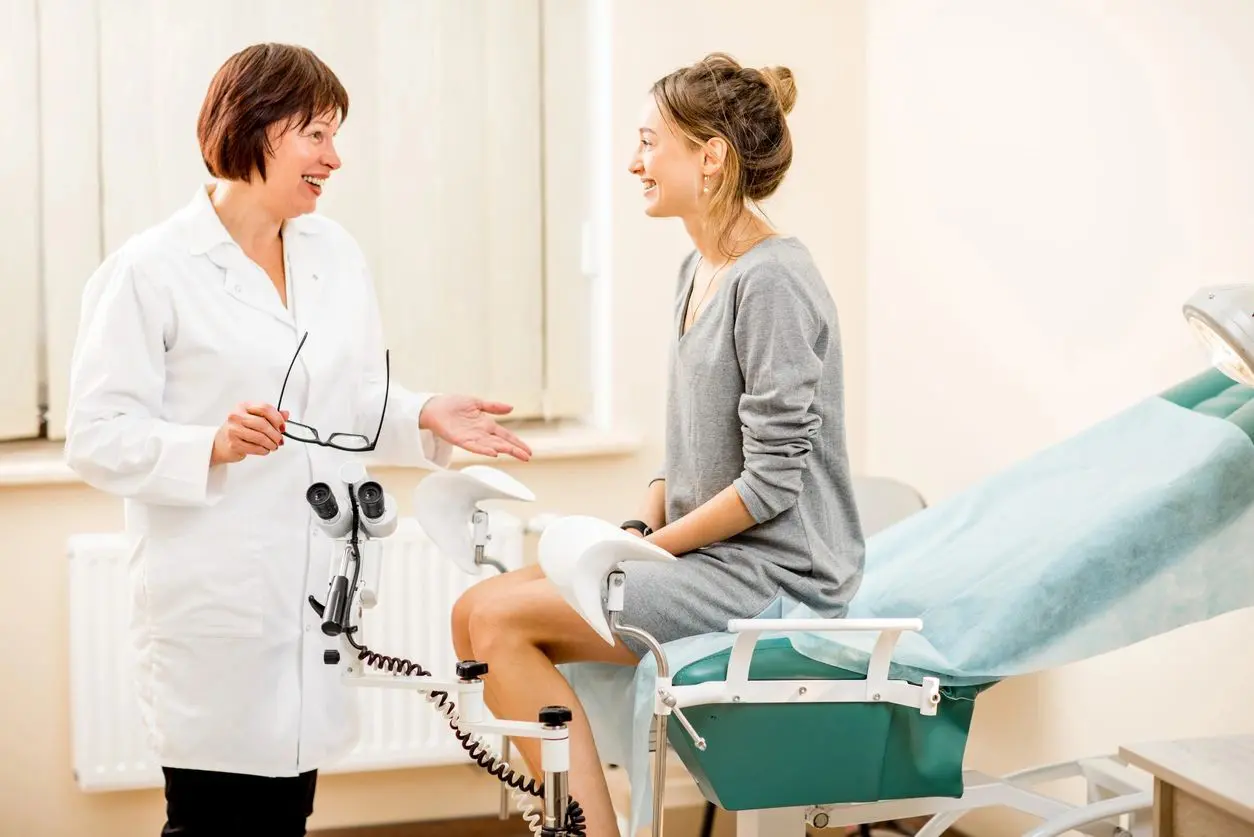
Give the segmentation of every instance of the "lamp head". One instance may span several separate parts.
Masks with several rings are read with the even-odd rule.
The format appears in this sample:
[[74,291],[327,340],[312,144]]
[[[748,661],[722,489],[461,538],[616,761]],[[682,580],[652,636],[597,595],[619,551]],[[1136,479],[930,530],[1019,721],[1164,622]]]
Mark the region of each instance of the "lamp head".
[[1183,308],[1183,314],[1208,352],[1211,364],[1237,383],[1254,387],[1254,285],[1233,285],[1203,287],[1187,300]]
[[545,575],[557,588],[565,601],[610,645],[616,643],[606,616],[602,595],[607,577],[624,561],[675,561],[675,557],[665,550],[606,521],[593,517],[573,515],[560,518],[546,526],[538,545],[538,561]]
[[502,471],[488,466],[469,466],[460,470],[437,471],[423,478],[413,492],[414,515],[421,528],[442,553],[468,574],[477,575],[481,566],[476,563],[472,518],[482,501],[493,499],[509,499],[532,502],[536,496],[523,484]]

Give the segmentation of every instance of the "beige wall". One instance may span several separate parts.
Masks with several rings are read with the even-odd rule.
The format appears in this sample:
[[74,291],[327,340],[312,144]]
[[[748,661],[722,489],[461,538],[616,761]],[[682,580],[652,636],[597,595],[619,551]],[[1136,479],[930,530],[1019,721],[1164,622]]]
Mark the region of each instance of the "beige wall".
[[[543,461],[508,469],[537,491],[535,511],[584,512],[619,520],[634,513],[646,477],[660,462],[665,355],[677,266],[688,246],[678,222],[654,222],[642,216],[639,184],[625,172],[643,97],[652,79],[715,48],[730,51],[751,65],[786,63],[796,71],[800,97],[792,119],[797,148],[795,169],[778,200],[767,207],[773,219],[811,245],[842,309],[847,360],[851,444],[857,462],[865,445],[865,337],[863,265],[863,3],[785,0],[768,16],[754,0],[703,4],[645,0],[612,4],[611,149],[611,295],[607,305],[612,351],[610,419],[641,434],[640,449],[624,456]],[[36,836],[87,833],[102,837],[156,834],[163,817],[159,790],[83,795],[73,785],[70,764],[65,538],[76,532],[112,531],[120,525],[119,503],[76,485],[0,487],[0,526],[8,534],[8,574],[4,588],[11,634],[27,646],[3,656],[2,705],[6,711],[0,733],[0,833]],[[445,817],[495,811],[497,783],[466,767],[324,777],[312,825],[323,826]],[[396,497],[408,497],[417,474],[386,470],[380,474]]]
[[[1254,113],[1249,92],[1254,70],[1254,6],[1238,0],[1118,0],[1106,3],[967,0],[960,7],[931,0],[874,0],[869,17],[868,400],[870,468],[914,483],[935,501],[1202,368],[1206,362],[1179,313],[1182,302],[1199,284],[1250,280],[1249,219],[1254,216]],[[1135,739],[1254,731],[1243,695],[1254,689],[1254,613],[1247,611],[1178,631],[1105,657],[1000,685],[980,700],[968,763],[992,772],[1106,751]],[[975,835],[1007,834],[1011,817],[995,813],[963,820]]]

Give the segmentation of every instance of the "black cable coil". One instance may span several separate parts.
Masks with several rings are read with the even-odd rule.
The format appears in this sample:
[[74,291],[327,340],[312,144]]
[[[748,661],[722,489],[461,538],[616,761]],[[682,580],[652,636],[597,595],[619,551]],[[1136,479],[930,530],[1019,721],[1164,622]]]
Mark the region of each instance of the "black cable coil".
[[[534,797],[543,797],[544,785],[533,778],[520,775],[511,768],[507,770],[480,742],[471,742],[472,733],[460,729],[455,721],[456,706],[445,691],[430,691],[429,696],[438,710],[443,713],[462,748],[468,752],[475,764],[511,788]],[[432,677],[432,673],[426,670],[418,663],[407,659],[380,654],[357,642],[353,636],[360,628],[355,625],[345,625],[344,635],[364,663],[378,670],[405,676]],[[358,531],[361,509],[355,495],[350,491],[350,504],[353,517],[352,535],[349,540],[349,548],[354,560],[353,578],[349,589],[355,591],[361,569],[360,550]],[[581,807],[574,798],[569,796],[564,826],[565,837],[586,837],[586,819]]]
[[[544,785],[533,777],[524,776],[498,762],[496,757],[481,742],[471,741],[473,733],[460,729],[454,719],[450,716],[447,721],[456,738],[475,764],[511,788],[536,797],[543,797]],[[346,632],[348,641],[358,652],[359,659],[375,669],[405,676],[429,677],[433,674],[426,670],[418,663],[407,659],[380,654],[355,641],[352,635],[357,629],[355,625]],[[574,798],[569,797],[564,831],[568,837],[586,837],[585,818],[581,807]],[[430,691],[430,696],[435,703],[437,709],[445,713],[446,717],[456,708],[446,691]]]

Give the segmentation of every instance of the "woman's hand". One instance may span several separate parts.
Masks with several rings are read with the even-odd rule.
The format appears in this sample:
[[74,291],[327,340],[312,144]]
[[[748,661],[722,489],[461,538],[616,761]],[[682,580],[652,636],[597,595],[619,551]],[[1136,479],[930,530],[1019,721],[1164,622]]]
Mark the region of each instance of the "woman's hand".
[[249,455],[264,456],[284,443],[282,433],[290,413],[286,410],[281,413],[272,406],[264,403],[242,403],[235,408],[215,434],[210,461],[211,465],[225,464],[239,462]]
[[504,415],[512,412],[512,406],[503,403],[486,401],[470,396],[458,395],[441,395],[431,398],[424,406],[419,417],[419,428],[430,431],[445,441],[471,452],[493,457],[499,454],[507,454],[521,461],[528,461],[531,456],[531,449],[514,434],[498,424],[492,415]]

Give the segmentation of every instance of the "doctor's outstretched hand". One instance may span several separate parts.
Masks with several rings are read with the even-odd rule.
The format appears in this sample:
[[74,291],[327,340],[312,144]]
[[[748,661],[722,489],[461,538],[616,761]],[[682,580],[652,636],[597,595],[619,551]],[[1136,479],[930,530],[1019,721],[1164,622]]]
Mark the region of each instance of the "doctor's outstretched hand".
[[419,417],[419,429],[428,430],[451,444],[471,452],[494,457],[504,453],[522,461],[528,461],[531,456],[531,449],[514,434],[498,424],[492,415],[504,415],[513,411],[512,406],[498,402],[485,401],[471,396],[447,394],[432,397],[424,406]]

